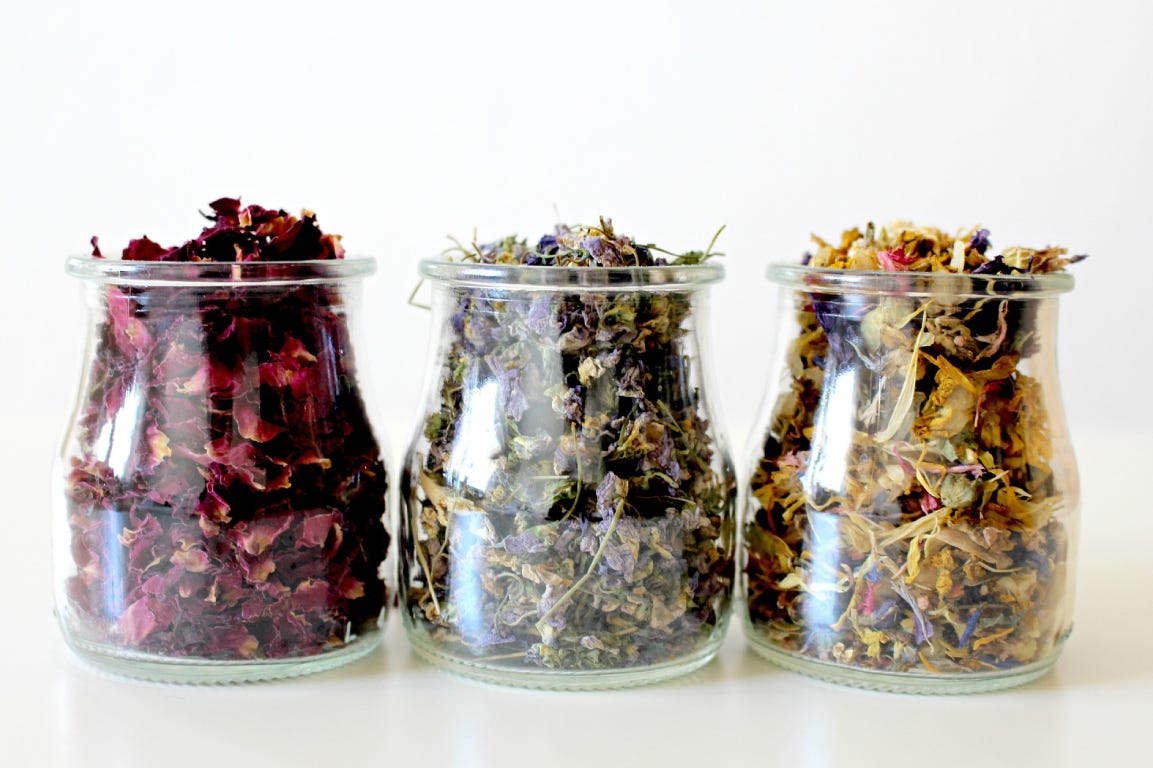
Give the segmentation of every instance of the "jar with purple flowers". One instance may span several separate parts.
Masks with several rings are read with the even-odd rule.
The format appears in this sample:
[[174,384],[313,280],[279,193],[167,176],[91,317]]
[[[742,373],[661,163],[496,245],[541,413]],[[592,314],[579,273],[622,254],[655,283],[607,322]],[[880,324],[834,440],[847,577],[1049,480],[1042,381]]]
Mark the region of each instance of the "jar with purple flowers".
[[607,688],[653,682],[695,669],[713,657],[725,633],[734,583],[736,478],[710,403],[706,332],[708,287],[724,274],[706,253],[669,256],[615,233],[604,220],[599,227],[562,227],[531,245],[514,238],[461,251],[456,260],[423,261],[420,272],[432,287],[432,340],[424,409],[404,466],[401,482],[400,595],[408,636],[419,655],[454,672],[498,683],[556,689]]

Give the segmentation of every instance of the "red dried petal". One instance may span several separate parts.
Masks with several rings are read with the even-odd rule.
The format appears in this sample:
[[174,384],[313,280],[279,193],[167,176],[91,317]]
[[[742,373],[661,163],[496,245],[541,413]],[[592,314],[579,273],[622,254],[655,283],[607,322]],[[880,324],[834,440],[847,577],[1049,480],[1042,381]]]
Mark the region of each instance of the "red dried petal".
[[234,405],[233,415],[236,421],[238,434],[245,439],[263,443],[286,431],[284,427],[262,419],[258,416],[257,406],[247,401],[237,401]]
[[323,546],[333,526],[333,515],[329,513],[308,516],[303,522],[302,528],[297,547],[318,547]]
[[135,646],[140,644],[146,637],[157,629],[159,622],[148,606],[149,598],[140,598],[131,604],[123,611],[117,623],[118,630],[125,643]]
[[122,259],[137,261],[163,261],[170,251],[146,237],[138,239],[131,240],[122,253]]
[[210,482],[204,489],[197,507],[197,511],[205,520],[213,522],[226,522],[230,521],[231,506],[224,500]]
[[144,570],[153,559],[153,547],[163,532],[162,528],[156,518],[149,513],[141,522],[138,527],[132,529],[124,528],[118,539],[121,545],[128,549],[128,561],[131,566]]
[[330,603],[330,587],[327,582],[319,580],[305,580],[293,591],[292,604],[295,610],[306,612],[315,612],[324,610]]
[[909,265],[913,260],[912,256],[908,256],[902,247],[892,248],[893,249],[882,250],[877,253],[877,259],[882,269],[889,271],[907,271]]
[[350,573],[342,580],[338,592],[347,599],[356,599],[361,597],[365,594],[363,581],[353,578]]
[[257,583],[266,582],[271,575],[276,571],[276,563],[270,554],[265,554],[254,559],[244,558],[240,558],[240,564],[246,580],[251,583]]
[[291,525],[291,516],[283,515],[279,519],[273,518],[250,524],[241,524],[234,529],[233,534],[239,547],[246,553],[250,555],[259,555],[272,546],[275,542]]
[[132,315],[132,301],[128,296],[118,290],[110,290],[108,294],[107,301],[111,331],[117,345],[124,354],[130,358],[135,358],[151,347],[154,340],[142,321]]
[[148,450],[143,465],[146,470],[153,470],[168,457],[172,455],[169,438],[154,424],[147,428],[146,433]]
[[179,550],[173,553],[170,560],[173,564],[180,565],[189,572],[198,573],[202,573],[208,570],[210,565],[207,552],[201,549],[191,549],[189,550]]

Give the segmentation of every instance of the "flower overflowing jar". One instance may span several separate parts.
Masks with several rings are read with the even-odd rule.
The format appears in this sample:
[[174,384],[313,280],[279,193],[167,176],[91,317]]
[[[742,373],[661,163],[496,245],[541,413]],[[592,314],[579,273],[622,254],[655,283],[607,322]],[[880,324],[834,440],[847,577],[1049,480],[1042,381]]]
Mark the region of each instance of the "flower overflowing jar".
[[75,412],[56,476],[56,557],[57,612],[68,644],[87,661],[126,675],[178,682],[224,682],[289,676],[334,666],[370,651],[376,644],[387,597],[380,571],[389,539],[384,522],[386,477],[380,446],[369,423],[352,353],[349,318],[362,278],[375,268],[369,259],[345,259],[338,237],[321,233],[311,212],[296,216],[224,198],[212,204],[211,224],[199,237],[177,248],[166,249],[145,238],[131,242],[120,260],[100,255],[69,259],[68,271],[88,284],[89,324],[85,363]]
[[657,681],[702,665],[715,653],[725,631],[734,579],[735,475],[705,398],[701,333],[706,287],[724,275],[705,251],[668,258],[615,232],[604,220],[599,227],[561,227],[532,246],[514,238],[461,251],[459,260],[423,261],[420,272],[433,286],[433,348],[427,385],[427,408],[406,460],[401,486],[401,600],[410,641],[422,656],[454,671],[500,683],[561,689],[611,687]]
[[743,553],[747,632],[754,650],[789,668],[845,684],[907,692],[970,692],[1005,687],[1034,679],[1052,666],[1070,629],[1080,489],[1058,390],[1056,359],[1056,297],[1072,288],[1064,249],[1010,248],[994,258],[983,228],[950,237],[936,230],[898,223],[885,228],[847,231],[838,245],[821,242],[804,266],[773,265],[768,276],[783,287],[779,380],[771,383],[763,421],[755,434],[744,522]]

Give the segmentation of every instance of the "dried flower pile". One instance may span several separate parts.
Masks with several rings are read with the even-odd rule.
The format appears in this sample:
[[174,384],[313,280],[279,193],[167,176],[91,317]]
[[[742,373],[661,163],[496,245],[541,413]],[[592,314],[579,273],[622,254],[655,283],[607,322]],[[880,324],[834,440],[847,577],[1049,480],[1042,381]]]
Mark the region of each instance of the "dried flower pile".
[[1053,273],[1076,261],[1060,248],[1010,248],[993,258],[987,230],[975,229],[956,237],[898,222],[886,228],[846,231],[837,245],[815,239],[819,248],[805,259],[810,266],[836,269],[1008,276],[1000,282],[975,279],[966,297],[934,292],[932,297],[796,289],[799,333],[787,351],[785,378],[751,483],[746,537],[748,617],[753,635],[777,649],[823,661],[890,672],[963,673],[1011,668],[1046,659],[1068,629],[1066,586],[1070,534],[1063,513],[1065,478],[1054,476],[1050,425],[1039,381],[1028,374],[1027,360],[1039,352],[1038,301],[1004,296],[1015,288],[1012,276]]
[[[103,289],[108,311],[96,330],[95,352],[81,400],[80,420],[66,486],[74,572],[65,585],[65,612],[79,641],[161,656],[232,660],[306,656],[342,646],[355,637],[377,630],[386,592],[378,573],[389,540],[382,521],[386,483],[385,469],[358,390],[341,294],[329,283],[275,287],[238,284],[227,287],[110,285]],[[323,234],[307,210],[300,217],[225,198],[212,203],[211,223],[198,238],[168,250],[145,238],[130,242],[124,260],[159,262],[309,261],[342,258],[339,237]]]

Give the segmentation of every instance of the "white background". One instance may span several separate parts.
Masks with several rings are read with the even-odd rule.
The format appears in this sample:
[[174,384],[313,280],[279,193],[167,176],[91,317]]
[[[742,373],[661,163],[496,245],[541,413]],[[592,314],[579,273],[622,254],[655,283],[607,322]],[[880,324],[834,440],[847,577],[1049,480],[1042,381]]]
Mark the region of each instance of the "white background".
[[[815,764],[911,759],[991,761],[1036,753],[1052,761],[1122,753],[1138,741],[1126,718],[1153,701],[1147,561],[1152,542],[1145,495],[1153,439],[1149,227],[1153,205],[1153,5],[1140,2],[507,2],[5,3],[0,10],[0,235],[4,259],[0,321],[0,477],[6,521],[0,541],[0,763],[16,764],[190,764],[296,757],[387,760],[394,749],[415,765],[616,762],[630,756],[697,766],[737,755]],[[63,259],[98,234],[107,254],[142,234],[171,245],[197,234],[207,202],[225,195],[270,207],[315,209],[325,230],[342,233],[349,253],[376,256],[381,270],[366,286],[365,327],[380,425],[398,456],[413,429],[422,384],[429,315],[406,304],[418,258],[439,254],[452,236],[490,240],[515,231],[534,239],[555,224],[612,216],[618,230],[677,251],[703,247],[721,223],[728,280],[713,290],[714,389],[735,453],[741,455],[768,371],[777,297],[762,276],[767,262],[797,258],[813,232],[831,238],[850,226],[901,217],[951,230],[979,223],[992,230],[994,246],[1062,244],[1091,258],[1074,268],[1079,287],[1061,300],[1060,354],[1067,413],[1085,475],[1085,511],[1078,628],[1055,676],[1015,694],[931,701],[851,692],[780,674],[745,655],[736,631],[717,665],[687,683],[634,692],[563,697],[492,689],[447,679],[411,659],[393,622],[383,658],[310,681],[222,691],[161,688],[103,680],[69,663],[51,623],[47,561],[49,465],[74,395],[83,327],[79,287],[63,274]]]

